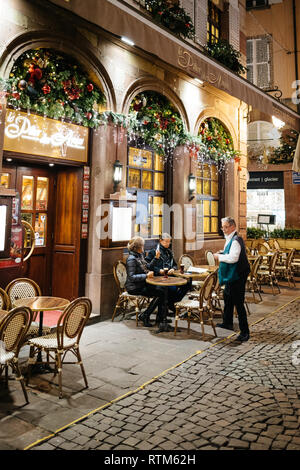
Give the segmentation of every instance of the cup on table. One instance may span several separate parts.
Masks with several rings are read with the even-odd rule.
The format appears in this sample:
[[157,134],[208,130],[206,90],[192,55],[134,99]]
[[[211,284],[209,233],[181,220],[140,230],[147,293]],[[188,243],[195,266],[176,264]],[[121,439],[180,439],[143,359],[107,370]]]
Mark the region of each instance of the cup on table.
[[180,264],[180,273],[183,274],[184,274],[184,269],[185,265],[184,264]]
[[163,269],[164,273],[164,277],[167,278],[168,278],[168,273],[169,269],[167,268],[165,268]]

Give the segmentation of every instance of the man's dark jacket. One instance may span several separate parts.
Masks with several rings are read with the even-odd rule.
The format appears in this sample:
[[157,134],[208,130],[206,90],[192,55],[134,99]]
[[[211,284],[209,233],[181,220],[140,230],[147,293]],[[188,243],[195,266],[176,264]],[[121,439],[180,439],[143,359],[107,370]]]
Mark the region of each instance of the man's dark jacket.
[[172,251],[168,248],[163,247],[160,243],[160,256],[159,258],[155,258],[156,254],[156,249],[154,249],[150,250],[145,260],[149,263],[153,263],[151,269],[153,269],[154,273],[154,275],[160,275],[160,270],[164,268],[173,269],[177,269],[177,264],[174,258]]

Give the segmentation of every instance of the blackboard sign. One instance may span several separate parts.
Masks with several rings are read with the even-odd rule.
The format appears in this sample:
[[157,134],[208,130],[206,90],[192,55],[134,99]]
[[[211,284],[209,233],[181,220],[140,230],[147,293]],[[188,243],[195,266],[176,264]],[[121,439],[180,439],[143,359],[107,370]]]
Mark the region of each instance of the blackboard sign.
[[283,172],[249,172],[249,180],[247,185],[247,189],[283,189],[284,187]]

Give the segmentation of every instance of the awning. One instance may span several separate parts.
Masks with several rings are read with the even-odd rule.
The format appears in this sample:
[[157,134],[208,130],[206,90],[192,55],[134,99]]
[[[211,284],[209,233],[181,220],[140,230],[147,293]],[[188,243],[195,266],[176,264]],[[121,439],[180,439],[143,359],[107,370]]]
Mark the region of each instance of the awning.
[[219,89],[238,99],[267,114],[276,116],[293,129],[300,131],[300,116],[277,100],[246,80],[238,76],[225,67],[208,57],[192,46],[169,33],[135,10],[115,0],[73,0],[69,2],[65,0],[48,0],[53,3],[70,11],[92,23],[97,25],[119,37],[124,36],[130,38],[136,46],[156,56],[165,62],[185,72],[189,75],[207,82]]

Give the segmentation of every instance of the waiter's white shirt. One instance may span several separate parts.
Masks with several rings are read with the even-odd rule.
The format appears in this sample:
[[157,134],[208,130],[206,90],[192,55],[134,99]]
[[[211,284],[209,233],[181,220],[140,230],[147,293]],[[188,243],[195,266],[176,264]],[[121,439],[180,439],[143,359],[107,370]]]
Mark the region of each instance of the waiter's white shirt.
[[[231,245],[229,253],[224,255],[225,254],[219,254],[219,261],[231,264],[235,263],[238,261],[241,251],[241,247],[237,240],[234,240]],[[225,235],[226,242],[225,243],[224,250],[235,234],[238,232],[234,231],[229,235],[227,236]]]

